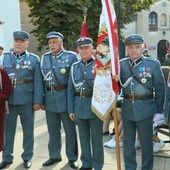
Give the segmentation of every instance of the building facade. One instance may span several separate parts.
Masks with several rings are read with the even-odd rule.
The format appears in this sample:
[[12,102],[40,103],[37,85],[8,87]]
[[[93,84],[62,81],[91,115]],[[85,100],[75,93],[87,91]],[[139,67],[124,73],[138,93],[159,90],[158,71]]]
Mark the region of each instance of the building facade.
[[[170,0],[155,0],[155,3],[151,7],[149,11],[144,11],[144,10],[139,13],[137,13],[135,21],[133,23],[126,25],[126,29],[122,30],[125,37],[130,34],[137,33],[141,34],[145,37],[146,48],[151,56],[159,59],[162,64],[165,60],[165,56],[170,45]],[[22,29],[28,32],[32,31],[34,27],[30,22],[30,18],[28,16],[30,11],[26,0],[10,0],[10,7],[7,0],[1,0],[1,7],[5,7],[0,9],[0,21],[4,21],[6,23],[0,24],[0,45],[5,47],[5,51],[7,51],[11,48],[12,44],[12,33],[13,31]],[[30,42],[30,46],[28,50],[40,56],[42,54],[47,50],[45,48],[40,52],[37,51],[37,45],[38,43],[35,37],[31,34]],[[4,8],[8,6],[8,10]],[[123,56],[120,57],[123,58]]]
[[144,11],[144,10],[137,14],[137,18],[136,18],[135,22],[132,23],[126,26],[126,30],[123,30],[125,36],[126,36],[132,33],[138,33],[143,35],[145,39],[146,47],[146,48],[151,56],[159,59],[162,64],[165,60],[165,56],[170,45],[170,0],[155,0],[155,2],[151,7],[149,11]]

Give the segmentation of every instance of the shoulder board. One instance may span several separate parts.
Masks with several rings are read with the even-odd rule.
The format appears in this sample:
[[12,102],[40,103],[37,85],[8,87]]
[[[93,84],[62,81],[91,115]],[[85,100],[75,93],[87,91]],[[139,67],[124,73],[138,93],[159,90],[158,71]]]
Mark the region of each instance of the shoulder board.
[[52,53],[52,52],[49,51],[49,52],[44,53],[44,55],[48,55]]
[[38,61],[39,62],[40,61],[40,57],[37,55],[33,53],[29,53],[30,56],[35,57]]
[[81,61],[77,61],[73,63],[72,66],[75,65],[79,64]]
[[129,60],[129,57],[125,57],[127,58],[120,59],[119,62],[123,62]]
[[76,55],[78,54],[72,51],[63,50],[64,52]]
[[10,52],[4,52],[6,53],[2,53],[5,55],[10,55]]
[[47,52],[43,54],[41,58],[47,56],[51,54],[51,52]]
[[28,54],[34,57],[39,58],[39,56],[33,53],[30,53]]
[[156,62],[158,61],[158,59],[153,57],[144,57],[145,59],[149,61]]

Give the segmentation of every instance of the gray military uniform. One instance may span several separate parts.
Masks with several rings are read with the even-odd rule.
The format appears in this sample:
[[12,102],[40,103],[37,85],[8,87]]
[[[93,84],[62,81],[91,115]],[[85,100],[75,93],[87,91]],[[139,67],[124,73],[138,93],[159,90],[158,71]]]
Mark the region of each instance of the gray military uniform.
[[[81,61],[73,64],[72,68],[71,66],[71,71],[69,79],[68,88],[68,112],[71,113],[75,113],[77,122],[78,122],[80,141],[82,151],[81,158],[83,168],[87,168],[92,167],[96,170],[101,170],[103,166],[104,161],[103,146],[103,122],[92,112],[91,107],[91,102],[92,92],[94,77],[94,61],[92,58],[85,62]],[[85,76],[87,78],[82,78]]]
[[23,130],[23,147],[24,151],[22,154],[22,160],[31,160],[33,155],[34,137],[34,132],[33,134],[34,126],[34,115],[33,104],[43,104],[43,85],[42,76],[40,68],[39,57],[26,51],[18,56],[15,52],[9,53],[5,53],[2,65],[4,69],[8,74],[10,78],[13,88],[12,94],[10,96],[8,101],[9,105],[9,115],[5,119],[5,138],[3,156],[3,161],[8,162],[13,162],[13,156],[14,138],[16,130],[17,120],[19,114]]
[[75,122],[71,121],[68,114],[67,109],[67,86],[70,69],[71,65],[76,61],[77,61],[77,57],[76,53],[62,49],[57,55],[54,55],[50,52],[46,53],[42,56],[41,63],[41,68],[44,79],[45,93],[45,107],[47,124],[49,135],[49,141],[48,145],[49,153],[50,158],[61,158],[61,122],[62,120],[63,125],[66,135],[66,153],[68,160],[72,160],[73,161],[77,160],[78,155],[77,152],[77,144],[75,128]]
[[[162,113],[163,109],[165,88],[165,83],[164,78],[162,72],[160,68],[160,64],[158,60],[153,58],[147,58],[142,56],[134,62],[128,57],[120,61],[120,77],[121,81],[124,86],[123,86],[122,90],[124,97],[122,105],[122,115],[124,135],[124,158],[126,170],[136,170],[137,165],[135,155],[135,146],[134,148],[135,143],[136,129],[138,130],[140,136],[140,140],[142,149],[142,170],[151,170],[153,167],[153,152],[152,133],[153,135],[152,125],[153,115],[156,113]],[[131,143],[131,145],[127,144]]]

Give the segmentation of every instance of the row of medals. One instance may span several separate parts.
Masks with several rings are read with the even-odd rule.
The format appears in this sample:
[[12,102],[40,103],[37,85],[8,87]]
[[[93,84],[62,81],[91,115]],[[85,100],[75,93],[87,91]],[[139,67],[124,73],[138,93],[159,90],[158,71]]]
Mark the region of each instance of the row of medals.
[[150,79],[151,75],[150,72],[146,72],[144,71],[138,75],[142,76],[140,77],[143,77],[141,80],[142,83],[146,83],[147,81],[146,77],[149,77]]
[[[65,74],[66,73],[66,69],[65,68],[61,68],[60,71],[61,74]],[[21,67],[23,68],[28,68],[30,66],[25,65],[23,66]],[[16,68],[19,69],[20,67],[19,63],[18,65],[17,63]]]

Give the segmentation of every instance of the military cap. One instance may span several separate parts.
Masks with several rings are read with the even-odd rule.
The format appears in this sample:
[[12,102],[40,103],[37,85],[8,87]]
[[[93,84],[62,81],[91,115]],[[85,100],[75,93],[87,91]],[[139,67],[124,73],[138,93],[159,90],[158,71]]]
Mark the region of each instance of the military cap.
[[14,32],[13,33],[13,38],[16,39],[29,40],[30,36],[29,33],[28,33],[24,31],[16,31]]
[[107,36],[105,39],[100,42],[102,42],[109,46],[109,38]]
[[136,44],[142,44],[144,41],[144,39],[142,35],[138,34],[132,34],[127,37],[126,38],[124,42],[125,42],[125,45]]
[[52,31],[50,32],[46,35],[46,39],[53,38],[58,38],[62,40],[65,38],[63,36],[60,32]]
[[86,37],[82,37],[80,38],[76,41],[76,45],[79,47],[85,46],[89,46],[93,44],[93,40],[90,38]]

